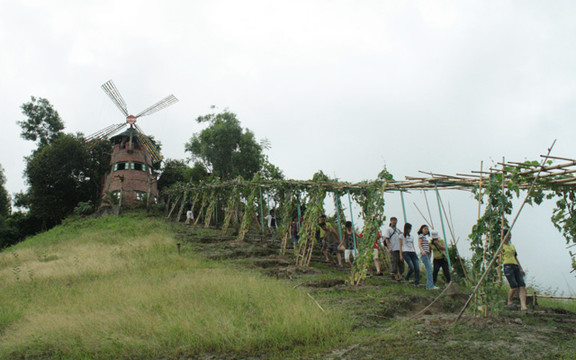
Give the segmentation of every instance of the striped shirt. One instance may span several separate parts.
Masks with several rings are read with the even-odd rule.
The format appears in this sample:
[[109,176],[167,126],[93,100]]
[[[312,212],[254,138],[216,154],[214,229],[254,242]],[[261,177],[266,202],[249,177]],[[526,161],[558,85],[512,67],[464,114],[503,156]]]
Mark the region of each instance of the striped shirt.
[[422,249],[424,250],[426,254],[430,253],[430,248],[429,243],[430,239],[430,235],[419,234],[419,239],[421,239]]

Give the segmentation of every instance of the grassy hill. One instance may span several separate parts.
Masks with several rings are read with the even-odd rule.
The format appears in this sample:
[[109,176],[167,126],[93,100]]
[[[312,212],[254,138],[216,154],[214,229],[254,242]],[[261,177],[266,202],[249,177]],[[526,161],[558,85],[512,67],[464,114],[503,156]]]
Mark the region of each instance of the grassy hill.
[[337,312],[323,313],[304,293],[293,290],[290,286],[262,276],[252,271],[240,269],[218,262],[205,260],[185,250],[180,257],[177,253],[175,238],[167,226],[160,221],[140,216],[122,216],[78,221],[60,226],[0,253],[0,358],[164,358],[187,357],[202,353],[272,353],[299,346],[329,344],[336,334],[348,326]]
[[[0,253],[0,359],[197,359],[317,358],[328,359],[491,359],[495,358],[522,359],[536,358],[575,359],[576,314],[572,303],[547,302],[527,313],[506,310],[496,319],[468,317],[457,325],[453,325],[454,314],[466,298],[466,288],[443,297],[424,313],[414,317],[435,298],[439,293],[381,278],[370,278],[359,288],[343,284],[348,272],[317,261],[308,269],[295,268],[290,256],[279,256],[277,243],[253,234],[240,243],[216,230],[173,224],[135,214],[125,216],[71,221]],[[180,255],[176,243],[182,243]]]

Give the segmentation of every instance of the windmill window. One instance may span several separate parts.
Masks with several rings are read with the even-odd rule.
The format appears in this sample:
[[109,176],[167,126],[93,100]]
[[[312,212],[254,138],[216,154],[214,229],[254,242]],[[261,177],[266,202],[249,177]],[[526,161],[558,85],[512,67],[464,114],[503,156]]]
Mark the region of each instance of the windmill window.
[[119,162],[121,163],[116,163],[114,166],[114,171],[116,171],[125,170],[129,168],[129,163],[125,162]]
[[119,201],[121,196],[121,195],[120,191],[113,191],[111,195],[112,195],[112,197],[115,201]]
[[139,201],[141,201],[145,199],[146,197],[146,193],[144,192],[139,191],[135,191],[135,199]]
[[136,163],[131,163],[131,169],[139,171],[146,171],[146,165],[142,163],[134,162]]

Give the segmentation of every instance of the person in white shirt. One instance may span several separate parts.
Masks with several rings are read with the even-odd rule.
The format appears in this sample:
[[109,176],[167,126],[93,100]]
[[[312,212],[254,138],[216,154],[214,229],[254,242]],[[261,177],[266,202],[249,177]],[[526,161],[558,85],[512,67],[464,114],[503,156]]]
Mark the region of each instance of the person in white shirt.
[[275,214],[275,210],[270,210],[270,213],[264,218],[267,222],[267,226],[271,234],[274,235],[276,232],[277,228],[277,224]]
[[391,256],[391,274],[393,278],[399,281],[403,279],[402,275],[404,271],[404,263],[401,259],[401,254],[399,240],[399,235],[402,233],[396,228],[397,222],[397,217],[391,217],[390,222],[390,227],[386,231],[384,236],[386,245]]
[[409,223],[404,224],[404,230],[403,234],[399,236],[399,241],[401,252],[401,260],[404,260],[409,265],[409,270],[404,280],[408,281],[411,275],[414,273],[414,285],[418,287],[420,279],[419,263],[414,244],[414,238],[410,234],[413,226]]

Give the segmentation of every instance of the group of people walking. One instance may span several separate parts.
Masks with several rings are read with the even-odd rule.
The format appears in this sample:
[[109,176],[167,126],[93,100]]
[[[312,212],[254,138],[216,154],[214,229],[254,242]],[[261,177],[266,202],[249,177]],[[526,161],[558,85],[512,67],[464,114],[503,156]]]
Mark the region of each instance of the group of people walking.
[[[403,280],[408,281],[414,274],[414,283],[417,287],[420,283],[420,268],[417,250],[420,252],[420,258],[426,270],[426,289],[438,289],[437,284],[439,270],[442,269],[446,284],[451,283],[451,278],[447,258],[446,245],[444,240],[440,239],[437,231],[429,229],[428,225],[422,225],[417,232],[417,239],[411,234],[412,230],[412,225],[407,222],[401,232],[397,227],[397,218],[391,217],[389,226],[385,232],[381,246],[387,248],[390,254],[391,266],[391,276],[396,280],[401,281]],[[408,267],[408,272],[404,276],[405,262]]]
[[[437,289],[437,279],[441,268],[447,285],[451,282],[451,278],[445,240],[439,238],[438,231],[432,230],[426,225],[421,225],[415,236],[412,235],[412,227],[411,223],[405,223],[402,232],[397,226],[397,217],[392,217],[383,237],[379,231],[373,247],[374,265],[377,276],[383,276],[379,260],[381,249],[387,249],[390,257],[391,268],[390,275],[397,281],[408,281],[414,275],[414,283],[417,287],[420,283],[420,268],[419,259],[423,263],[426,273],[426,289]],[[342,267],[346,264],[350,267],[358,255],[356,239],[364,236],[354,231],[352,221],[347,221],[343,230],[343,234],[339,234],[327,220],[326,215],[320,215],[316,237],[320,244],[321,251],[327,261]],[[518,260],[515,247],[510,242],[511,236],[510,232],[506,231],[507,235],[504,240],[501,263],[503,263],[504,273],[510,285],[510,289],[507,301],[508,305],[512,305],[512,298],[518,291],[522,310],[526,310],[526,286],[524,280],[524,272]],[[295,249],[300,237],[299,232],[302,219],[294,215],[290,224],[290,234]],[[275,210],[271,210],[264,219],[267,223],[268,230],[274,237],[278,226]],[[186,224],[190,224],[194,219],[192,209],[187,205]],[[408,270],[404,276],[406,263]]]
[[[445,240],[440,239],[437,231],[431,231],[427,225],[422,225],[417,233],[417,238],[411,235],[412,224],[406,223],[402,232],[397,227],[397,218],[392,217],[390,223],[383,236],[378,231],[378,237],[374,244],[374,263],[377,277],[382,275],[379,259],[381,249],[387,249],[390,257],[391,267],[391,276],[398,281],[408,281],[414,275],[414,283],[417,287],[420,283],[420,266],[417,251],[419,251],[421,260],[426,270],[426,289],[439,289],[436,286],[440,269],[442,269],[446,284],[451,282],[446,250]],[[342,268],[345,264],[351,267],[353,261],[358,255],[356,240],[364,235],[355,232],[351,222],[347,220],[341,238],[334,226],[327,222],[327,215],[322,215],[319,220],[316,236],[320,244],[321,251],[327,261],[336,264]],[[297,218],[293,218],[291,229],[292,238],[296,246],[298,240],[297,229]],[[405,268],[406,263],[408,267],[408,271],[404,276]]]

